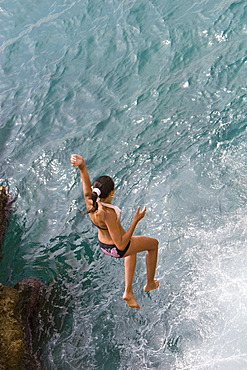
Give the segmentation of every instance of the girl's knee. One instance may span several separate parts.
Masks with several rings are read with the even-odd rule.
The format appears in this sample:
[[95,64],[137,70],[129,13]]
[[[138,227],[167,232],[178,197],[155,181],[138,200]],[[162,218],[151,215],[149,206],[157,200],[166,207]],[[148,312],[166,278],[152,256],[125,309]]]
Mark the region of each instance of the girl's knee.
[[158,250],[159,241],[158,240],[154,238],[153,241],[155,251],[156,250]]

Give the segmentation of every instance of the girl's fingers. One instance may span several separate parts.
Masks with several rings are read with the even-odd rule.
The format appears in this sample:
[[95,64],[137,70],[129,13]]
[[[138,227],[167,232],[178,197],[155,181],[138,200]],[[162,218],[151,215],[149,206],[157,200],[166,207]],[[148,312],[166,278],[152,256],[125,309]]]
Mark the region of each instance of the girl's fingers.
[[140,212],[140,208],[142,207],[138,206],[137,209],[137,213],[144,213],[146,212],[146,207],[145,205],[141,212]]
[[140,212],[140,206],[138,206],[136,212],[136,214],[139,214]]
[[75,164],[77,160],[76,155],[71,155],[71,163],[74,164]]
[[140,213],[145,214],[146,210],[146,206],[145,205]]

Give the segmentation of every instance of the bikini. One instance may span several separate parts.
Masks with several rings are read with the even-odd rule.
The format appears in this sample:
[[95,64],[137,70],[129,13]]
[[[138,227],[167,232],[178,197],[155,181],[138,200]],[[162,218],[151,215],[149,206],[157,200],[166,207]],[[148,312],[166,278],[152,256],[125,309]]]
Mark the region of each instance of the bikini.
[[[101,249],[102,252],[107,255],[117,258],[122,258],[125,254],[129,248],[131,240],[130,239],[124,250],[122,250],[118,249],[116,245],[112,244],[108,244],[102,243],[99,239],[99,245]],[[116,211],[117,219],[119,220],[121,215],[121,211],[117,206],[107,203],[100,202],[100,204],[106,207],[114,209],[115,213]],[[107,228],[103,228],[93,223],[98,229],[103,230],[108,230]]]

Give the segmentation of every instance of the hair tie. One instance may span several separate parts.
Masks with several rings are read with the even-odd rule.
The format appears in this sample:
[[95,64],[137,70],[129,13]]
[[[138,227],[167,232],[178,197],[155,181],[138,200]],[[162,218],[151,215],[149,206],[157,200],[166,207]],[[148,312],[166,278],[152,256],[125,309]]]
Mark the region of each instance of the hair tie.
[[92,192],[96,193],[99,198],[101,194],[101,190],[98,188],[92,188]]

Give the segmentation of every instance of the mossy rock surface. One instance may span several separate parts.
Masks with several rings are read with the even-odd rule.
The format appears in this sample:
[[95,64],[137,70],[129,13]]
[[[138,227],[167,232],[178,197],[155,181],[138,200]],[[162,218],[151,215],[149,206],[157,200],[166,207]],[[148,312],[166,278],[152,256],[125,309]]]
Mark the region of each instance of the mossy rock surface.
[[11,287],[0,284],[0,370],[5,370],[16,369],[20,370],[24,369],[23,365],[25,350],[24,338],[21,317],[20,296],[17,290]]

